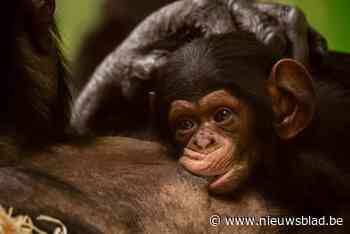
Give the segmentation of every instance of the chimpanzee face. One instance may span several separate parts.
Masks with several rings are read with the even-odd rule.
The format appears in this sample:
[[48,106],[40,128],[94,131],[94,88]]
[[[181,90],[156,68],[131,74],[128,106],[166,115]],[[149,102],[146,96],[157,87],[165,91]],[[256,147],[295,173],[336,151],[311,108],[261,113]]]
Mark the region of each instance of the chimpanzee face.
[[210,189],[227,189],[236,176],[237,170],[237,165],[241,165],[241,161],[247,161],[247,158],[255,157],[256,149],[252,143],[256,141],[251,129],[254,129],[255,119],[254,111],[247,103],[233,95],[228,91],[223,89],[214,91],[194,102],[183,100],[177,100],[172,102],[169,114],[169,124],[173,132],[176,142],[184,148],[183,153],[180,158],[180,162],[186,169],[195,174],[203,176],[210,176],[214,177],[213,181],[209,184]]

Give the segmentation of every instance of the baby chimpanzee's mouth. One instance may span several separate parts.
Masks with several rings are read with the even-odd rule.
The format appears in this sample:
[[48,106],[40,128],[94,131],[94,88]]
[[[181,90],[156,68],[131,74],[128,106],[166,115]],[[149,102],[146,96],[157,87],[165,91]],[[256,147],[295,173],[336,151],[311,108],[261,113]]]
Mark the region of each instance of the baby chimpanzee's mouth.
[[185,148],[183,153],[183,157],[185,157],[189,158],[193,160],[204,160],[208,155],[209,154],[215,153],[217,151],[221,149],[221,146],[217,146],[219,147],[212,148],[210,151],[204,152],[197,152],[192,150],[188,148]]

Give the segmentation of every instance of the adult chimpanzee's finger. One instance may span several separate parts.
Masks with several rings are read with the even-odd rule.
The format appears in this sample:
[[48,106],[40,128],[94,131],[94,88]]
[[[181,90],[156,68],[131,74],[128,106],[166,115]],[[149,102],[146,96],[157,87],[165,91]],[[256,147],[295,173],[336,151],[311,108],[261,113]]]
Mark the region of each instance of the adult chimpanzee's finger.
[[308,64],[309,54],[315,55],[317,60],[324,61],[327,56],[327,43],[323,36],[310,27],[304,14],[299,8],[292,6],[285,5],[276,3],[254,3],[255,6],[259,11],[267,14],[279,21],[279,23],[284,30],[288,38],[292,45],[292,53],[294,58],[306,64]]
[[194,2],[197,2],[199,9],[196,13],[195,18],[195,26],[201,29],[203,35],[208,36],[216,34],[228,33],[236,30],[235,26],[230,13],[227,8],[227,5],[218,1],[198,0]]
[[280,26],[278,19],[275,18],[263,13],[254,7],[254,1],[250,0],[222,0],[220,1],[226,4],[239,30],[251,32],[251,33],[255,34],[258,39],[263,42],[267,45],[271,45],[271,49],[272,49],[278,53],[284,53],[287,47],[287,43],[285,33]]

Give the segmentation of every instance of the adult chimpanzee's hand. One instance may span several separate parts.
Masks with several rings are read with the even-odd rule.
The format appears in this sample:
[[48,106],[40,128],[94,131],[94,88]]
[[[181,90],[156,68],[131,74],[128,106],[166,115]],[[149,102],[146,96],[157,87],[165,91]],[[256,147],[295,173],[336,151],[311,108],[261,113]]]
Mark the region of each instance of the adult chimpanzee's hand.
[[152,72],[165,63],[169,54],[192,39],[209,35],[240,30],[252,32],[260,40],[278,52],[294,58],[305,64],[308,64],[310,51],[317,55],[322,57],[326,56],[327,50],[325,40],[309,26],[303,13],[298,8],[272,3],[258,3],[252,0],[182,0],[169,5],[152,14],[142,22],[120,46],[107,57],[97,69],[94,75],[77,100],[73,109],[72,124],[81,134],[91,130],[96,113],[106,112],[110,107],[105,106],[111,98],[123,99],[127,102],[139,101],[147,92],[145,81],[152,77]]

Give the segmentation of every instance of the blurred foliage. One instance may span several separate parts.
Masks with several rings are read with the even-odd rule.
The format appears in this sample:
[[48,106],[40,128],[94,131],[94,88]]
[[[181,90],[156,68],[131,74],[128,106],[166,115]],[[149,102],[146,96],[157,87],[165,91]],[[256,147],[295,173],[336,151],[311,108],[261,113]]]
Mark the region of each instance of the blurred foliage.
[[67,54],[69,59],[74,59],[74,55],[75,55],[79,48],[80,44],[84,38],[84,34],[87,32],[95,25],[99,22],[99,14],[101,11],[101,0],[56,0],[57,7],[56,12],[56,20],[62,36],[64,43],[64,49]]
[[[350,8],[350,0],[278,0],[280,2],[286,3],[299,6],[305,13],[312,26],[313,26],[327,38],[330,48],[337,51],[350,52],[350,18],[349,14]],[[57,3],[57,17],[58,24],[62,32],[66,50],[69,58],[73,59],[86,32],[99,22],[100,17],[101,0],[59,0]]]

